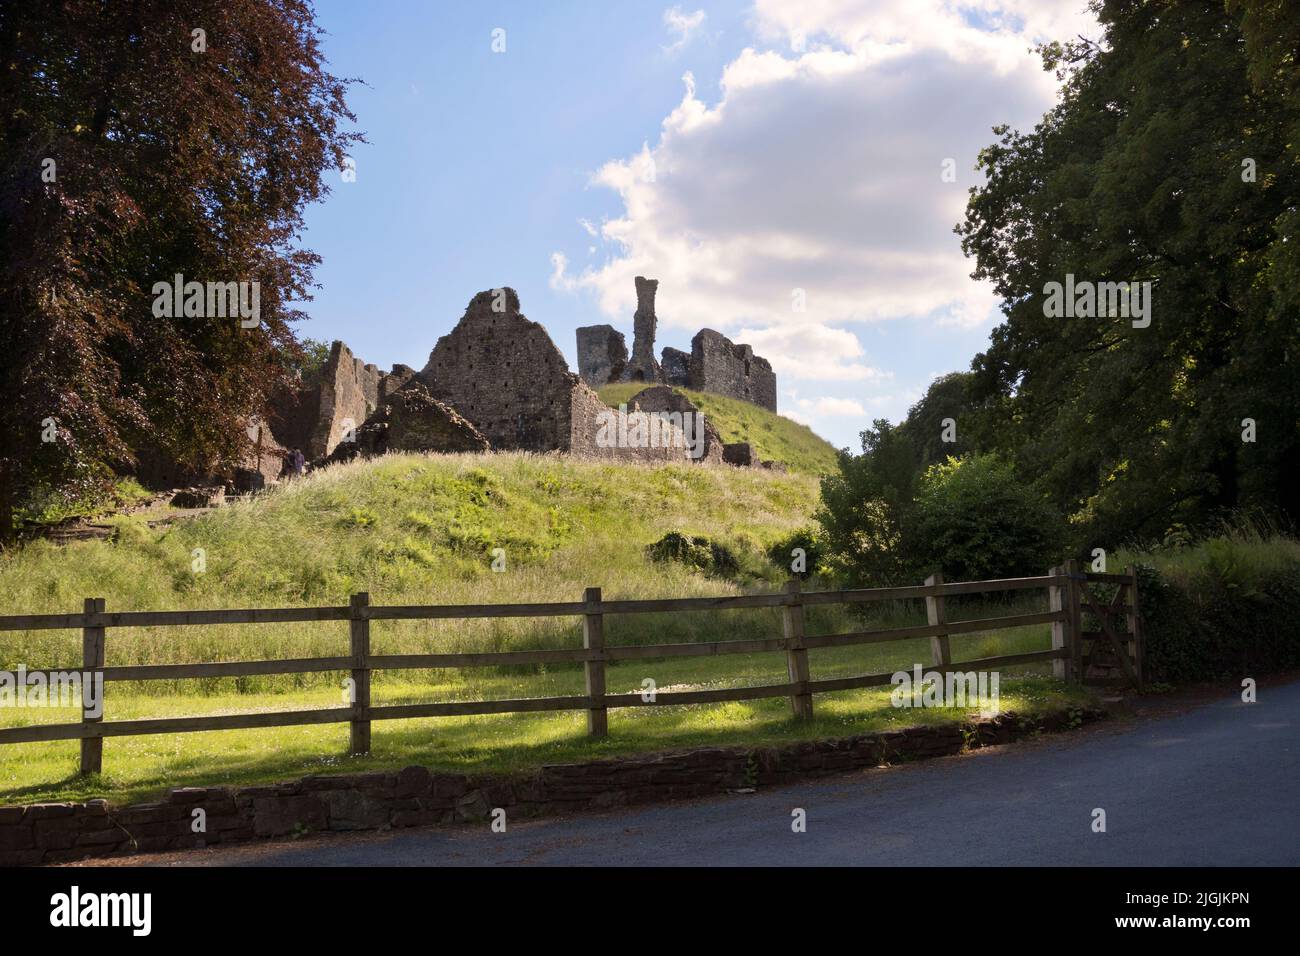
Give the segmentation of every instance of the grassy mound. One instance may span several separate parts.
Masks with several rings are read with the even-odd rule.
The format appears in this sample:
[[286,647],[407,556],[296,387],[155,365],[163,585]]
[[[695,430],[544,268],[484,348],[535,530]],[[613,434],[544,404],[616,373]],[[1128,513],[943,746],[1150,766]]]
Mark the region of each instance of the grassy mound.
[[[0,557],[0,614],[79,611],[84,597],[105,597],[108,611],[345,604],[352,592],[368,590],[374,604],[579,601],[585,587],[600,586],[608,599],[709,596],[779,589],[787,574],[766,558],[766,550],[807,523],[819,497],[814,475],[749,469],[591,462],[557,456],[468,454],[451,456],[398,455],[337,466],[198,519],[152,529],[140,517],[118,518],[115,538],[58,546],[42,540]],[[87,796],[140,797],[170,786],[273,780],[308,773],[420,764],[447,769],[504,769],[683,745],[781,741],[965,717],[965,711],[906,712],[890,707],[886,688],[818,695],[818,721],[795,723],[786,699],[614,711],[605,742],[585,738],[583,713],[562,712],[376,722],[372,755],[346,758],[347,724],[108,739],[103,777],[79,778],[76,741],[0,746],[0,803]],[[109,666],[347,655],[347,622],[109,629],[105,648]],[[340,673],[109,683],[105,720],[341,706]],[[582,666],[554,665],[374,672],[374,704],[583,694]],[[559,618],[374,622],[373,654],[442,653],[582,646],[579,619]],[[610,693],[641,692],[648,677],[661,691],[779,683],[787,679],[783,652],[623,661],[607,667]],[[611,645],[765,638],[783,633],[780,608],[608,616],[605,637]],[[931,659],[928,639],[818,650],[810,660],[815,679],[892,671]],[[0,669],[80,666],[81,634],[54,630],[6,633],[0,641]],[[1050,647],[1047,626],[954,637],[954,658],[965,660]],[[708,574],[685,561],[656,561],[651,547],[669,532],[723,548],[736,562]],[[1004,706],[1030,711],[1062,700],[1060,687],[1038,676],[1003,686]],[[76,722],[76,711],[52,708],[0,708],[0,726]],[[808,608],[808,633],[838,633],[863,626],[840,606]],[[924,623],[923,606],[882,607],[875,627]]]
[[[747,402],[714,394],[681,388],[675,390],[687,396],[717,429],[725,443],[750,442],[757,448],[762,459],[782,462],[794,471],[817,474],[833,471],[836,466],[836,449],[806,426]],[[602,400],[612,407],[616,407],[647,387],[644,383],[619,383],[604,386],[597,391]]]

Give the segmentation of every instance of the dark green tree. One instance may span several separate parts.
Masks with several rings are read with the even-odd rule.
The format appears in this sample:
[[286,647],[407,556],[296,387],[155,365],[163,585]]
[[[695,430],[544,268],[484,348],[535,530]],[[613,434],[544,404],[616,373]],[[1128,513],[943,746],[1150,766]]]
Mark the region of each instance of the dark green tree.
[[[987,184],[972,191],[965,221],[957,228],[979,278],[993,281],[1004,302],[1005,319],[974,363],[973,398],[986,415],[995,446],[1013,455],[1020,474],[1037,477],[1091,545],[1159,535],[1176,523],[1193,525],[1242,507],[1300,516],[1295,470],[1300,466],[1300,255],[1300,167],[1297,163],[1296,5],[1276,3],[1111,2],[1095,3],[1105,38],[1046,46],[1043,61],[1065,82],[1060,103],[1028,134],[1003,128],[979,159]],[[1150,282],[1152,291],[1150,326],[1135,328],[1131,316],[1053,317],[1047,314],[1048,282],[1065,282],[1068,273],[1085,282]],[[1246,418],[1255,422],[1255,442],[1242,441]]]
[[[258,412],[299,351],[290,325],[302,316],[293,303],[307,298],[317,257],[296,244],[304,207],[327,193],[322,173],[342,166],[346,147],[358,136],[338,128],[352,118],[344,101],[346,83],[325,71],[312,9],[306,0],[133,0],[0,3],[0,363],[0,543],[12,539],[14,509],[35,489],[93,483],[147,445],[196,468],[237,459],[248,441],[243,424]],[[180,274],[187,281],[258,283],[261,321],[247,328],[242,318],[155,315],[153,286]]]

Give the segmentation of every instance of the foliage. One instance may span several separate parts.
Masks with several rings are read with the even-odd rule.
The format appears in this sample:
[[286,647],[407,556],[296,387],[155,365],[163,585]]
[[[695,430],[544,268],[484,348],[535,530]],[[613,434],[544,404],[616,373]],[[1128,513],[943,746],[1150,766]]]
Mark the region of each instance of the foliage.
[[[813,526],[807,526],[796,530],[790,534],[778,540],[767,549],[767,556],[773,564],[791,574],[797,574],[802,580],[826,572],[826,542],[820,528]],[[794,553],[796,549],[804,551],[804,570],[800,572],[793,571]]]
[[1300,666],[1300,541],[1276,535],[1263,536],[1250,531],[1234,531],[1175,548],[1160,548],[1144,553],[1120,553],[1119,561],[1137,564],[1147,679],[1156,682],[1176,682],[1252,677]]
[[824,476],[821,482],[821,504],[815,516],[825,535],[827,551],[835,568],[852,586],[878,586],[909,581],[912,568],[905,552],[904,533],[911,512],[913,493],[918,479],[913,445],[908,435],[885,420],[877,420],[872,428],[862,432],[863,454],[854,456],[846,450],[839,453],[839,473]]
[[[991,281],[1002,298],[1005,321],[994,330],[990,347],[973,362],[972,396],[983,450],[1008,452],[1022,476],[1033,476],[1074,523],[1077,542],[1106,546],[1161,535],[1176,524],[1197,527],[1232,509],[1255,508],[1300,517],[1300,424],[1294,411],[1300,406],[1300,75],[1295,63],[1296,6],[1264,0],[1230,0],[1227,6],[1163,1],[1139,4],[1115,1],[1097,4],[1105,39],[1046,45],[1042,57],[1064,82],[1060,103],[1028,134],[1001,127],[978,161],[987,181],[973,192],[959,232],[978,279]],[[1150,282],[1150,327],[1134,327],[1130,317],[1051,318],[1043,314],[1047,282],[1064,282],[1068,273],[1078,280]],[[1254,444],[1241,440],[1244,418],[1258,425]]]
[[1060,557],[1059,517],[1034,490],[1018,480],[1010,463],[994,455],[978,455],[933,465],[926,471],[913,505],[908,538],[912,545],[912,559],[918,571],[940,569],[948,580],[978,580],[1045,573]]
[[725,576],[734,575],[739,569],[739,563],[728,548],[705,537],[685,535],[678,532],[670,532],[647,547],[647,553],[653,560],[661,562],[675,561],[693,569],[710,575]]
[[[308,298],[316,256],[296,245],[304,207],[328,192],[322,173],[342,166],[346,148],[360,136],[338,130],[352,118],[344,102],[346,83],[326,72],[311,7],[305,0],[201,0],[181,5],[162,0],[104,4],[95,0],[67,0],[59,3],[7,3],[0,6],[0,350],[0,435],[0,544],[12,537],[14,510],[34,489],[80,483],[84,495],[147,447],[198,468],[239,457],[248,442],[243,424],[262,409],[296,347],[290,325],[302,315],[291,303]],[[242,328],[240,317],[155,316],[155,283],[171,283],[178,273],[187,282],[258,282],[260,324]],[[200,23],[205,33],[203,50],[191,32]]]

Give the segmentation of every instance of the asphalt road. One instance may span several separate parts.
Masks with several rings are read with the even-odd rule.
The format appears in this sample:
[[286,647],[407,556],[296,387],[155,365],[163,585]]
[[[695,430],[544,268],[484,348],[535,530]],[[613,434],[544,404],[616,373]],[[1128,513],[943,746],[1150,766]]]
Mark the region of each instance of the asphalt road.
[[[1300,726],[1300,682],[1261,688],[1259,703],[1243,704],[1235,695],[1171,717],[1139,721],[884,770],[871,770],[753,793],[602,814],[509,824],[506,833],[492,833],[487,825],[334,837],[177,855],[166,861],[183,865],[584,865],[1246,865],[1300,865],[1300,762],[1297,758],[1297,730]],[[792,809],[806,810],[806,833],[792,832]],[[1094,808],[1106,810],[1106,833],[1092,832]]]

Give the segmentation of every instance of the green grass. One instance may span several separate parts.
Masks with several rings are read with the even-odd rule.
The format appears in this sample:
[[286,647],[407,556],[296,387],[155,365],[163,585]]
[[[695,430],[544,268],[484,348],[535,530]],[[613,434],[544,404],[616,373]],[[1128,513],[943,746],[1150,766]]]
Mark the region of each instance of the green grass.
[[15,515],[17,528],[21,531],[28,527],[51,525],[75,518],[90,518],[140,504],[151,497],[154,493],[143,487],[134,477],[114,477],[107,488],[82,495],[70,497],[48,489],[36,492]]
[[[0,557],[0,614],[78,611],[85,596],[105,597],[109,611],[346,603],[353,591],[369,590],[373,604],[573,601],[595,584],[611,599],[717,595],[776,590],[784,576],[762,554],[770,542],[805,524],[817,499],[815,477],[758,470],[598,463],[553,456],[506,455],[398,456],[337,466],[249,501],[235,502],[203,518],[153,530],[138,519],[119,519],[115,539],[58,546],[42,540]],[[787,700],[613,711],[608,741],[587,741],[580,712],[376,722],[373,754],[346,758],[346,724],[107,739],[104,776],[86,781],[75,777],[76,741],[0,746],[0,803],[89,796],[134,800],[171,786],[268,781],[314,772],[421,764],[444,769],[507,771],[545,763],[697,744],[759,744],[961,717],[950,711],[897,711],[884,693],[865,690],[818,696],[818,720],[806,725],[791,721]],[[313,624],[111,629],[106,644],[109,665],[345,655],[349,644],[345,621]],[[340,673],[108,684],[105,720],[341,706]],[[372,624],[373,653],[427,653],[581,646],[576,619],[495,619],[464,621],[383,621]],[[580,666],[541,666],[374,673],[375,704],[582,694]],[[768,654],[622,663],[609,668],[610,693],[639,691],[647,676],[662,690],[784,682],[784,655]],[[766,637],[782,632],[778,609],[608,617],[606,631],[611,645]],[[930,660],[927,640],[812,651],[813,678],[889,672]],[[740,560],[740,573],[724,580],[648,560],[645,548],[669,529],[705,535],[727,544]],[[77,668],[81,635],[68,630],[0,634],[0,668]],[[874,606],[867,622],[841,607],[809,608],[809,634],[925,622],[923,606],[910,603]],[[966,660],[1051,646],[1046,626],[953,638],[955,659]],[[1004,704],[1023,711],[1059,703],[1070,693],[1040,675],[1003,683]],[[1042,610],[1044,598],[1023,596],[1010,603],[950,602],[950,619]],[[4,708],[0,726],[76,720],[69,711]],[[506,572],[491,572],[491,551],[506,551]],[[195,549],[202,549],[207,570],[194,573]],[[1041,675],[1042,666],[1015,670]]]
[[[709,393],[679,388],[675,390],[686,396],[698,407],[717,430],[725,443],[750,442],[755,446],[763,460],[775,460],[783,463],[793,470],[813,474],[829,473],[836,469],[837,457],[836,449],[806,426],[745,401]],[[647,387],[644,383],[616,383],[599,388],[598,394],[607,405],[616,408]]]

